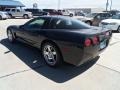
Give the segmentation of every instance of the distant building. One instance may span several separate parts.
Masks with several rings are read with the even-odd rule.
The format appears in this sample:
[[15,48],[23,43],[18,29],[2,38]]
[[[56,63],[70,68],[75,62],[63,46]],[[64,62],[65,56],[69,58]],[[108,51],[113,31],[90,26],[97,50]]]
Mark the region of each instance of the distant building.
[[4,10],[6,8],[12,8],[21,7],[25,7],[25,5],[18,1],[12,0],[0,0],[0,10]]
[[91,13],[101,12],[105,10],[106,9],[100,8],[68,8],[67,10],[73,11],[74,12],[78,12]]

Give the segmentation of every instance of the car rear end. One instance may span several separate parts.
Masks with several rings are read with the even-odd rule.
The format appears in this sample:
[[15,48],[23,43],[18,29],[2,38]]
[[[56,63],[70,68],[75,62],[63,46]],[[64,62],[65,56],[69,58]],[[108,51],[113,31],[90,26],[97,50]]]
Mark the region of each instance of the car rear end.
[[[107,30],[100,30],[100,31],[96,29],[96,30],[89,29],[87,30],[73,31],[78,34],[76,36],[76,38],[71,37],[71,41],[73,38],[74,40],[77,39],[76,42],[77,43],[65,43],[60,46],[61,50],[62,50],[62,54],[65,62],[78,66],[82,65],[80,64],[84,64],[84,63],[94,59],[95,58],[108,47],[110,40],[112,36],[112,32]],[[67,35],[66,36],[67,38]]]
[[112,36],[112,32],[110,31],[107,31],[103,32],[93,35],[86,37],[84,43],[84,48],[83,53],[84,51],[83,57],[79,64],[78,65],[82,64],[96,57],[105,50],[108,46]]

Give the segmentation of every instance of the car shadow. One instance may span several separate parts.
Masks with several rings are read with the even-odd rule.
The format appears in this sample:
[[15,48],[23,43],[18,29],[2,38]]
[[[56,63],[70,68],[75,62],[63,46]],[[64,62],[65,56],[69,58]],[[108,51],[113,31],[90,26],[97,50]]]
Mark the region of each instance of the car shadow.
[[85,72],[86,71],[96,63],[99,58],[100,57],[97,57],[91,61],[84,64],[78,67],[72,66],[74,65],[66,64],[66,63],[59,67],[55,68],[54,68],[47,66],[41,56],[40,52],[41,51],[35,48],[19,42],[20,41],[16,41],[14,44],[8,43],[10,42],[6,39],[2,39],[0,43],[5,46],[5,47],[9,49],[9,51],[4,52],[4,54],[8,54],[10,52],[14,53],[16,56],[32,69],[38,73],[51,80],[57,83],[63,83],[70,80],[75,77]]

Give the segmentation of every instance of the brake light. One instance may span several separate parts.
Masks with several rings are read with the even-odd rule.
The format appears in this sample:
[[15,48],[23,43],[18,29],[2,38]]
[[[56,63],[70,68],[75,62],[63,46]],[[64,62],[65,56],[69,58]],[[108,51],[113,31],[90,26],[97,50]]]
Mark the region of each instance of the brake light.
[[91,46],[92,42],[91,39],[90,40],[89,38],[85,40],[85,46],[87,47]]
[[98,44],[99,42],[98,36],[97,38],[95,35],[95,38],[94,36],[92,40],[94,45]]

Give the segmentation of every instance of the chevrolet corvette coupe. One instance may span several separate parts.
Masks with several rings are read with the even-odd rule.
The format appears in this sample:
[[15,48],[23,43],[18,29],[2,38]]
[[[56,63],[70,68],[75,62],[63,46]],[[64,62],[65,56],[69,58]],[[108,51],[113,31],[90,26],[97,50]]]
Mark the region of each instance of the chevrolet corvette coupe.
[[17,26],[14,25],[7,28],[7,32],[8,40],[13,43],[16,40],[18,40],[35,47],[41,50],[42,56],[46,63],[50,66],[57,66],[61,64],[62,62],[66,62],[72,64],[76,66],[78,66],[95,58],[105,49],[108,47],[112,34],[110,30],[103,30],[98,28],[92,27],[80,21],[69,17],[59,16],[40,16],[42,17],[35,18],[29,21],[23,25]]

